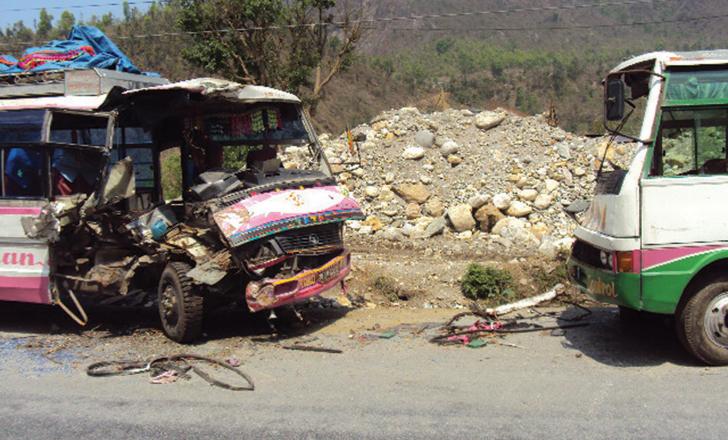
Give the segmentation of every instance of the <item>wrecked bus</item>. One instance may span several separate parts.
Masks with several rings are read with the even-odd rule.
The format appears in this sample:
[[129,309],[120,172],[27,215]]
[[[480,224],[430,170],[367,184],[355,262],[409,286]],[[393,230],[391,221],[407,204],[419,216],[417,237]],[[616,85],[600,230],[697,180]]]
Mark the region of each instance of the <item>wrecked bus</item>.
[[[605,124],[613,134],[629,137],[637,143],[637,150],[628,169],[616,169],[598,175],[596,192],[575,234],[577,238],[568,264],[570,277],[575,284],[598,300],[618,304],[622,318],[634,317],[638,311],[674,315],[678,338],[689,352],[707,364],[728,365],[728,213],[725,197],[728,187],[728,50],[679,53],[661,52],[645,54],[624,62],[611,71],[605,80]],[[640,124],[633,124],[629,116],[643,114]]]
[[[314,296],[342,283],[350,270],[350,255],[343,243],[343,221],[362,216],[359,205],[336,187],[321,147],[297,97],[279,90],[212,79],[198,79],[169,84],[166,80],[93,69],[58,73],[57,96],[38,96],[48,92],[48,73],[31,96],[12,87],[0,88],[1,228],[0,300],[58,305],[81,325],[87,320],[79,295],[108,304],[133,296],[144,297],[153,291],[164,332],[174,341],[189,342],[200,336],[205,309],[217,304],[240,302],[251,311],[270,310]],[[173,198],[162,189],[162,168],[179,172],[180,193]],[[292,146],[306,153],[297,166],[283,167],[281,151]],[[168,155],[163,168],[160,154],[179,150],[179,155]],[[79,92],[76,82],[96,91]]]

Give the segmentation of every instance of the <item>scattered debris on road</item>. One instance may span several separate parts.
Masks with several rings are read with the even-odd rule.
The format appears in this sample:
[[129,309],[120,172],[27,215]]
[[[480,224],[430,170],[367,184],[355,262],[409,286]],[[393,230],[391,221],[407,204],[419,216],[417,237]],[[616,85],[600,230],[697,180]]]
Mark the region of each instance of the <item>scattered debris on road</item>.
[[335,349],[331,348],[302,345],[295,344],[293,345],[281,346],[281,348],[288,350],[306,351],[313,352],[331,353],[336,354],[340,354],[344,352],[339,349]]
[[[172,383],[181,377],[189,379],[188,371],[192,371],[211,385],[233,391],[253,391],[255,387],[253,381],[247,374],[223,361],[192,354],[180,354],[176,355],[157,357],[148,361],[103,361],[89,365],[86,370],[88,375],[94,377],[103,377],[138,374],[150,372],[152,376],[151,383],[158,384]],[[242,378],[248,384],[241,386],[237,386],[215,379],[192,363],[200,362],[223,368],[231,371]]]
[[541,303],[554,299],[558,295],[565,292],[565,285],[559,284],[550,290],[542,294],[520,300],[516,302],[502,305],[495,308],[489,308],[485,310],[485,313],[496,316],[503,315],[519,310],[535,306]]
[[[547,331],[551,331],[551,336],[563,336],[566,329],[587,326],[589,322],[576,322],[591,314],[590,310],[582,306],[574,305],[586,312],[574,317],[564,317],[538,311],[532,308],[538,304],[553,299],[559,294],[564,292],[564,285],[558,284],[552,289],[542,294],[493,308],[473,310],[456,314],[442,327],[442,333],[430,339],[431,342],[443,345],[451,344],[464,345],[473,348],[485,346],[488,338],[493,338],[502,334]],[[521,317],[506,319],[499,318],[498,316],[529,308],[534,312],[534,316],[526,318]],[[543,318],[551,318],[557,321],[566,321],[569,323],[550,325],[542,325],[534,321]],[[455,325],[464,317],[477,317],[476,321],[468,325]]]

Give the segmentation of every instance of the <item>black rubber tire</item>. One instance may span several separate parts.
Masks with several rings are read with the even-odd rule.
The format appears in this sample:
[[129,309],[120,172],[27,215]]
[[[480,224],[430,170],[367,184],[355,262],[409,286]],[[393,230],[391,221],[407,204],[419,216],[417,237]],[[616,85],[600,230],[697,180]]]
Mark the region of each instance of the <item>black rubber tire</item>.
[[[180,262],[171,262],[165,268],[161,275],[158,290],[158,307],[163,330],[170,339],[180,343],[189,343],[201,337],[204,312],[204,301],[202,296],[196,291],[192,282],[185,274],[192,268],[188,264]],[[176,302],[172,307],[176,313],[176,320],[166,315],[164,301],[165,291],[169,286]]]
[[688,352],[703,362],[709,365],[728,365],[728,348],[718,345],[709,338],[704,327],[704,316],[712,299],[724,292],[728,292],[728,277],[720,277],[706,284],[696,292],[678,309],[676,317],[676,331],[678,338]]

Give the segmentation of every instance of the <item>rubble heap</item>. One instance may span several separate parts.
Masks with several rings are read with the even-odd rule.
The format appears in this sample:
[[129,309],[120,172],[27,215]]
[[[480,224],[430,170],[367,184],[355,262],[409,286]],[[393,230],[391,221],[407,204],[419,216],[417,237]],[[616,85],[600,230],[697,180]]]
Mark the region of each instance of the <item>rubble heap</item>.
[[[325,134],[320,137],[339,184],[349,189],[360,202],[368,216],[366,220],[347,222],[355,234],[391,241],[462,240],[500,253],[519,254],[531,253],[535,250],[548,257],[554,257],[570,247],[575,224],[562,209],[577,200],[590,198],[594,188],[596,172],[606,145],[606,138],[585,138],[548,125],[543,115],[523,117],[501,110],[476,113],[466,110],[451,110],[424,114],[416,108],[409,107],[382,113],[370,121],[351,130],[356,146],[352,149],[346,132],[336,139]],[[607,151],[608,161],[625,166],[631,156],[630,145],[616,144]],[[295,162],[298,149],[286,150],[286,162]]]

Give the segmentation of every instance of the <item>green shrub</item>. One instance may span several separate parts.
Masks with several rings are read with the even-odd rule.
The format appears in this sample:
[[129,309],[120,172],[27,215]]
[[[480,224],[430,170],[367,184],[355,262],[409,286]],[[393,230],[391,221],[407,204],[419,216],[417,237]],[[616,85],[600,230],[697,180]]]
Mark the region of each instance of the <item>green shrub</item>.
[[386,298],[390,301],[397,301],[400,297],[401,292],[399,287],[397,281],[390,277],[386,276],[378,276],[373,282],[373,287]]
[[471,263],[461,281],[461,291],[465,297],[475,300],[479,299],[488,300],[492,300],[501,299],[512,295],[513,280],[511,274],[507,271],[491,267],[485,267],[476,263]]
[[173,200],[181,197],[182,193],[182,173],[180,156],[180,152],[179,148],[174,148],[163,151],[160,158],[161,166],[161,181],[163,197],[167,201]]

